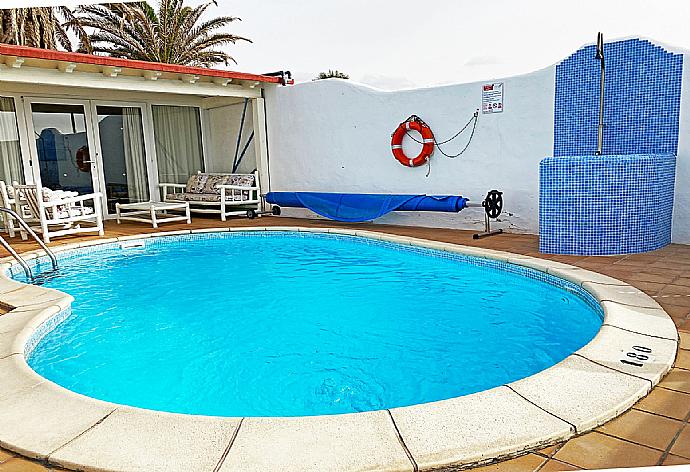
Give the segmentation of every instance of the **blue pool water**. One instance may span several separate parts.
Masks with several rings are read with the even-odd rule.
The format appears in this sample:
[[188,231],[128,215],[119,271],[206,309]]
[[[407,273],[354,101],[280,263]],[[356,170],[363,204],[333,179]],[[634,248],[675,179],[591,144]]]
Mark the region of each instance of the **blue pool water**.
[[555,364],[594,338],[603,320],[596,304],[573,285],[561,280],[558,286],[535,278],[537,273],[526,269],[503,270],[504,264],[348,237],[264,232],[234,233],[148,240],[145,248],[111,248],[87,252],[61,260],[59,276],[47,278],[44,285],[70,293],[75,297],[71,316],[43,338],[31,355],[28,364],[43,376],[67,388],[92,397],[133,406],[182,413],[227,416],[289,416],[343,413],[388,408],[438,400],[480,391],[528,376]]

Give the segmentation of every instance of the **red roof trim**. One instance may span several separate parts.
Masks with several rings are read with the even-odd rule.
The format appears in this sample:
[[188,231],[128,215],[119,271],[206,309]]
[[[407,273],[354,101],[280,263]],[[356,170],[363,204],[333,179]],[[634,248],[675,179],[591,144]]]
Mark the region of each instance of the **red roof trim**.
[[221,70],[144,61],[110,57],[79,53],[67,52],[4,44],[0,44],[0,55],[78,63],[104,66],[109,67],[117,67],[182,74],[194,75],[271,83],[281,83],[281,78],[256,74]]

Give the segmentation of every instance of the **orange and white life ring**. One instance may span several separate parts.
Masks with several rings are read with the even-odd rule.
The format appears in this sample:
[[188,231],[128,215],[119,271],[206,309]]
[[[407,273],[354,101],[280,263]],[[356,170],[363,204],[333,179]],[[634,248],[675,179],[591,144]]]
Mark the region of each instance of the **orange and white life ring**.
[[[394,157],[403,165],[410,167],[416,167],[425,164],[429,159],[434,150],[434,137],[432,132],[428,125],[419,119],[411,118],[400,124],[392,135],[391,146]],[[413,130],[420,133],[422,137],[422,142],[423,146],[421,152],[414,158],[410,158],[404,154],[402,143],[404,137],[409,130]]]

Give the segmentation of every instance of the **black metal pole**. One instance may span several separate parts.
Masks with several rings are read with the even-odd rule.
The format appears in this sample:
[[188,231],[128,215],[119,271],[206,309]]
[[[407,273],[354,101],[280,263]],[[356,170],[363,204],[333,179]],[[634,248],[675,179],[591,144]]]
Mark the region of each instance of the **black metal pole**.
[[601,156],[603,151],[603,140],[604,118],[604,108],[605,86],[605,67],[604,46],[603,33],[599,32],[597,38],[596,53],[596,57],[594,57],[600,61],[600,83],[599,106],[599,118],[596,155]]

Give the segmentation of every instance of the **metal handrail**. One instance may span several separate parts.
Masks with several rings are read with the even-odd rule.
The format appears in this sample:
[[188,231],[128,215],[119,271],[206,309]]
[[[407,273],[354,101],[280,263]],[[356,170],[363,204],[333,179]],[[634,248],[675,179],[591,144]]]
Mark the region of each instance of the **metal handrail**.
[[26,262],[11,246],[1,235],[0,237],[0,243],[14,258],[22,267],[25,273],[28,280],[33,280],[33,276],[31,270]]
[[[4,207],[0,207],[0,211],[8,214],[16,220],[19,224],[39,245],[46,253],[50,259],[52,264],[53,270],[57,270],[58,266],[56,256],[37,235],[20,215],[12,209]],[[11,246],[5,239],[0,236],[0,243],[13,257],[22,267],[28,279],[33,281],[33,275],[30,268],[26,262]]]

